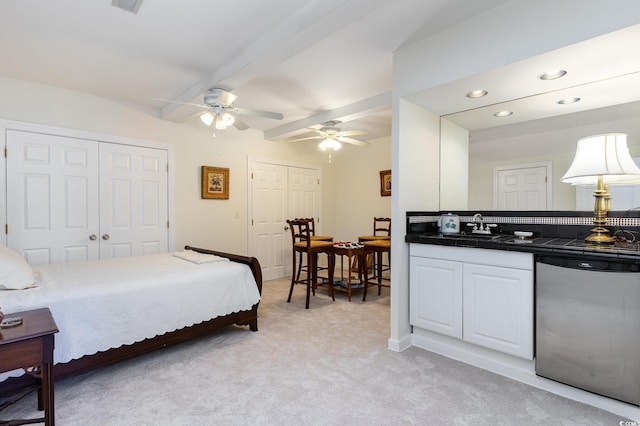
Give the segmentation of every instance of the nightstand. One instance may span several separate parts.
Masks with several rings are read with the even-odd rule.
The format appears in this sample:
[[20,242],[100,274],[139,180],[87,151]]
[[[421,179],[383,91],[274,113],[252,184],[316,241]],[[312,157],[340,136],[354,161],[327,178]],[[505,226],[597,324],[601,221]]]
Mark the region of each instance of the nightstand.
[[[42,381],[39,397],[39,409],[44,409],[44,421],[47,426],[54,426],[54,388],[53,365],[54,333],[59,331],[48,308],[34,310],[5,314],[5,319],[19,317],[23,319],[22,324],[13,327],[0,329],[0,372],[4,372],[22,368]],[[20,424],[13,421],[12,424]]]

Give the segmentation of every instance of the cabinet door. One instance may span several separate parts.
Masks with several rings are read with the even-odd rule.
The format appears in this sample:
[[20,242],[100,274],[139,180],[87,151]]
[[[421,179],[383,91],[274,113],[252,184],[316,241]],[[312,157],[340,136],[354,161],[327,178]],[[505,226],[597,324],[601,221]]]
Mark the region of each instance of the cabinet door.
[[99,235],[98,210],[98,145],[95,141],[19,131],[7,130],[7,220],[8,228],[7,243],[9,247],[23,254],[28,263],[35,265],[96,259],[99,255],[99,242],[91,237]]
[[107,258],[168,252],[168,173],[167,168],[168,156],[166,150],[107,143],[100,143],[100,258]]
[[479,345],[528,359],[533,359],[533,271],[472,264],[464,264],[464,287],[463,291],[464,321],[464,341]]
[[412,325],[422,328],[458,338],[462,338],[462,288],[463,270],[462,263],[458,262],[410,256],[410,321]]

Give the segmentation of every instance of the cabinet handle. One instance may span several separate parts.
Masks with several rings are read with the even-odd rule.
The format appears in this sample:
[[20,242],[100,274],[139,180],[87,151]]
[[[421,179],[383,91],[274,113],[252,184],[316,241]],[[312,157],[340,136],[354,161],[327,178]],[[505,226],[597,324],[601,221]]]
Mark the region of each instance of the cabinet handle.
[[93,241],[97,239],[97,236],[95,234],[91,234],[89,237],[89,239]]
[[102,237],[102,239],[106,241],[107,239],[108,241],[110,237],[109,234],[104,234]]

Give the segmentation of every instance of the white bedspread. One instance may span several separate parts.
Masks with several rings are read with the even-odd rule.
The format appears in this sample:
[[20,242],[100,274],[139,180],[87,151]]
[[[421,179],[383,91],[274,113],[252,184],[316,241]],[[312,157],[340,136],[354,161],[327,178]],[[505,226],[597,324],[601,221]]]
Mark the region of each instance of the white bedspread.
[[54,363],[62,363],[101,351],[138,341],[241,310],[248,310],[261,299],[253,276],[248,266],[224,260],[197,264],[166,253],[153,255],[39,266],[33,268],[37,278],[37,287],[23,290],[0,291],[0,305],[5,313],[45,307],[50,309],[59,329],[55,337]]

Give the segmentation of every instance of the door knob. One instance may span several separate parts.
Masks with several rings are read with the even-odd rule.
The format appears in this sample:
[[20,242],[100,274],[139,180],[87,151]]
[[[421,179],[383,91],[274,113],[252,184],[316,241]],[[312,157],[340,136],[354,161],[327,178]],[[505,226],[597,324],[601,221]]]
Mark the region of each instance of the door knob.
[[286,224],[284,227],[285,232],[286,231],[290,229],[289,228]]
[[97,239],[97,236],[95,234],[91,234],[89,238],[89,239],[93,241]]
[[102,237],[103,240],[109,240],[110,237],[109,234],[104,234]]

